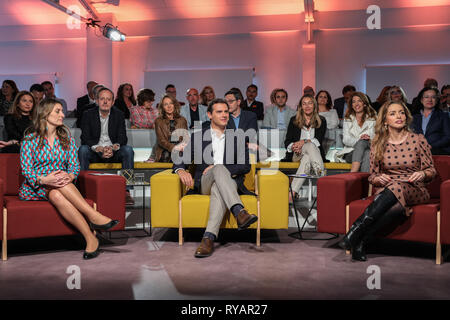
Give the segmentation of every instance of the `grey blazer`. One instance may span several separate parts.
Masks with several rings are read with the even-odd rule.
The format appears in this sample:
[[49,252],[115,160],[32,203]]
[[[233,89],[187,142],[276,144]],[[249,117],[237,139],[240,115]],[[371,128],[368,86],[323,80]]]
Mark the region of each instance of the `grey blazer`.
[[[271,106],[266,109],[262,126],[264,128],[269,128],[276,129],[278,125],[278,107],[274,106]],[[296,115],[296,111],[287,106],[285,106],[284,118],[285,122],[286,128],[287,129],[291,118]]]
[[[187,120],[188,126],[189,129],[191,126],[190,108],[188,104],[187,103],[186,105],[182,106],[180,111],[180,115],[184,117]],[[199,114],[199,119],[202,123],[210,120],[209,119],[207,116],[207,107],[199,104],[198,106]],[[197,128],[201,128],[201,124],[200,126]]]

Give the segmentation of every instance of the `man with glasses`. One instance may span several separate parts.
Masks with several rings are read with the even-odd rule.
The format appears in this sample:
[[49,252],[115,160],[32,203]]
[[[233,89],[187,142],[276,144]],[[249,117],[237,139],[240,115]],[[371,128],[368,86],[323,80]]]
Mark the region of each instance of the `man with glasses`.
[[[174,99],[178,99],[176,98],[177,92],[175,86],[172,84],[168,84],[165,89],[166,94],[171,95]],[[186,104],[183,102],[179,101],[180,106],[184,106]]]
[[296,111],[285,105],[286,104],[288,97],[286,90],[282,89],[275,89],[272,94],[271,99],[274,105],[274,106],[268,108],[264,117],[263,128],[267,128],[276,129],[286,130],[288,125],[291,118],[296,115]]
[[262,102],[258,101],[256,101],[256,98],[258,94],[258,88],[256,85],[252,84],[247,87],[246,93],[247,99],[243,100],[241,104],[241,108],[245,110],[254,112],[257,116],[257,120],[264,120],[264,106]]
[[194,88],[187,89],[186,98],[188,102],[188,105],[183,106],[180,111],[181,116],[182,116],[187,120],[189,129],[197,128],[201,128],[201,124],[206,121],[208,121],[207,116],[207,109],[205,106],[199,105],[199,95],[198,90]]

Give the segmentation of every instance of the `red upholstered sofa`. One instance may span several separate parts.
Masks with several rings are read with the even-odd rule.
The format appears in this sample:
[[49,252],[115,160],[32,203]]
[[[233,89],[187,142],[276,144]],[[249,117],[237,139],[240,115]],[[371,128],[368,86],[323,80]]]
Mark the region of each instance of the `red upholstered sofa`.
[[[414,241],[436,244],[436,264],[441,264],[442,255],[441,250],[441,244],[450,244],[450,156],[433,156],[434,164],[438,174],[434,181],[427,186],[431,198],[428,204],[414,205],[412,217],[403,224],[397,227],[387,238]],[[368,173],[347,173],[324,177],[318,180],[317,193],[317,220],[319,232],[324,232],[345,234],[353,223],[363,212],[373,199],[369,194]]]
[[[0,222],[2,245],[2,260],[7,260],[7,240],[53,236],[57,236],[77,234],[77,230],[64,220],[52,205],[46,201],[22,201],[18,199],[18,190],[24,179],[21,174],[19,154],[0,154],[0,202],[3,208],[3,217]],[[101,176],[91,175],[89,171],[82,171],[77,179],[80,192],[92,206],[96,207],[98,211],[112,219],[116,219],[121,222],[112,230],[123,230],[125,221],[125,181],[123,177],[114,175],[108,176]]]

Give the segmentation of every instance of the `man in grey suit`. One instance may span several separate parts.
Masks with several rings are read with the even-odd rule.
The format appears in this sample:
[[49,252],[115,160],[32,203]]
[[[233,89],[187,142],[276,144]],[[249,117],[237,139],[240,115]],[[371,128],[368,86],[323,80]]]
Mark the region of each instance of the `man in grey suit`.
[[278,129],[282,129],[286,130],[288,126],[289,122],[292,117],[296,115],[296,111],[286,106],[288,95],[285,89],[278,89],[273,92],[273,98],[274,106],[267,109],[265,114],[263,123],[262,128]]
[[191,88],[187,90],[186,96],[188,104],[181,107],[180,114],[187,120],[189,129],[196,128],[201,128],[201,123],[208,121],[207,114],[207,109],[205,106],[199,105],[199,95],[198,90],[194,88]]

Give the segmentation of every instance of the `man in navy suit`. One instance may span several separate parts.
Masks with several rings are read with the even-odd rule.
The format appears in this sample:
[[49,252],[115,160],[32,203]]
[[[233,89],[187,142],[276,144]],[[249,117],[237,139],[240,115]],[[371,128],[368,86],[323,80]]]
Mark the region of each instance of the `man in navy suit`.
[[352,85],[346,85],[343,89],[342,91],[343,97],[334,100],[334,109],[336,109],[339,119],[343,119],[345,116],[346,111],[348,107],[348,101],[350,97],[356,90],[356,88]]
[[[214,99],[208,106],[207,114],[210,121],[210,126],[203,125],[202,130],[193,133],[189,142],[183,151],[183,156],[176,153],[171,155],[174,162],[173,171],[178,174],[182,183],[202,194],[210,195],[209,217],[205,233],[200,245],[195,252],[195,257],[200,258],[212,255],[214,248],[214,242],[217,238],[222,220],[228,208],[237,220],[238,230],[246,229],[258,220],[257,216],[247,212],[240,199],[239,194],[253,194],[244,186],[244,176],[251,170],[247,145],[243,139],[239,139],[234,130],[226,129],[229,121],[229,107],[225,99]],[[193,161],[195,165],[194,179],[185,169]]]

